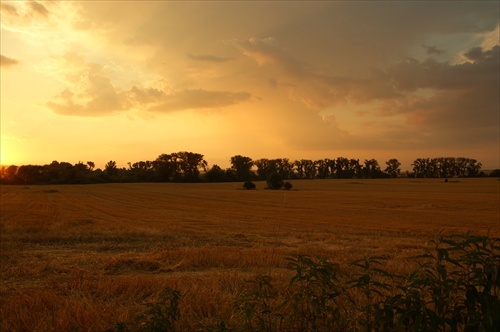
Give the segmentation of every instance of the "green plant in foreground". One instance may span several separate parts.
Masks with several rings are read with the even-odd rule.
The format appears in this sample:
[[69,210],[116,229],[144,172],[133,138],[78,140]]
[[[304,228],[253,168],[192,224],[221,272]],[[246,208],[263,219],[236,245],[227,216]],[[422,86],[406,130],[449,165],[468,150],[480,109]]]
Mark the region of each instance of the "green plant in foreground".
[[349,292],[345,293],[349,301],[360,314],[358,323],[364,330],[369,331],[374,329],[379,330],[381,329],[388,330],[393,327],[393,316],[392,311],[388,310],[389,306],[384,306],[384,301],[380,300],[384,298],[386,291],[390,290],[391,286],[385,282],[379,277],[390,277],[391,275],[376,266],[382,265],[383,257],[371,257],[357,260],[351,263],[351,265],[360,269],[361,271],[353,275],[351,280],[346,283],[353,289],[357,290],[362,296],[357,301]]
[[243,326],[246,331],[275,331],[279,325],[278,320],[280,315],[276,314],[274,306],[276,297],[271,282],[271,277],[258,275],[254,280],[248,281],[253,287],[255,289],[243,295],[239,301],[238,311],[243,314]]
[[[249,282],[250,288],[238,299],[234,321],[199,327],[201,331],[395,331],[440,331],[489,332],[500,331],[500,239],[466,233],[444,237],[440,234],[429,242],[431,246],[427,252],[412,258],[417,268],[407,275],[390,274],[383,269],[384,257],[373,257],[356,260],[350,264],[351,277],[341,278],[337,276],[338,266],[323,258],[300,255],[288,257],[288,268],[294,273],[284,294],[279,294],[273,286],[271,276],[257,276]],[[175,331],[175,324],[179,317],[180,292],[168,288],[161,294],[159,302],[147,304],[147,310],[138,319],[136,323],[118,323],[109,331],[118,332],[141,331]]]
[[289,297],[284,304],[288,311],[288,321],[293,331],[325,331],[332,330],[340,325],[340,308],[336,299],[344,292],[336,275],[337,266],[323,258],[313,258],[309,256],[298,255],[288,258],[289,263],[288,268],[295,271],[295,275],[291,278],[289,285]]
[[180,292],[167,287],[160,295],[160,299],[156,302],[146,304],[147,309],[144,313],[137,317],[135,324],[122,322],[115,324],[114,328],[106,330],[106,332],[129,332],[133,331],[150,332],[172,332],[176,331],[175,327],[175,323],[180,317],[179,305],[180,299]]
[[465,310],[464,318],[465,328],[468,331],[500,331],[500,239],[493,239],[488,236],[482,237],[466,233],[462,235],[456,235],[442,241],[453,249],[460,253],[457,263],[461,268],[461,280],[465,287],[465,297],[462,304]]
[[500,240],[491,238],[487,236],[474,236],[467,233],[462,235],[452,235],[446,238],[440,235],[430,241],[432,249],[425,254],[414,257],[414,261],[418,264],[419,268],[412,273],[398,286],[402,293],[398,303],[399,314],[398,323],[408,331],[500,331],[500,297],[498,272],[500,268]]

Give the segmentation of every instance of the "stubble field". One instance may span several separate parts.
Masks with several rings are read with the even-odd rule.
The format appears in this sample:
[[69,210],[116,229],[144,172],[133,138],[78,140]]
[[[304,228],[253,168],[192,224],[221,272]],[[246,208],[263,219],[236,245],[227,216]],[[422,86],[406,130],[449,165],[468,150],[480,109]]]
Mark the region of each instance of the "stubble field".
[[245,287],[245,281],[258,274],[271,275],[285,286],[290,273],[286,268],[286,256],[296,254],[318,255],[343,264],[365,256],[378,255],[388,259],[386,269],[403,273],[408,267],[407,258],[425,250],[428,240],[441,231],[446,234],[470,231],[479,235],[500,236],[500,182],[495,178],[453,180],[446,183],[441,179],[333,180],[311,180],[293,181],[293,191],[263,191],[265,184],[257,181],[257,190],[241,190],[241,183],[195,184],[160,183],[44,186],[5,186],[1,186],[0,255],[0,330],[5,331],[66,331],[76,327],[81,331],[102,331],[117,322],[131,320],[166,287],[176,288],[182,295],[179,329],[193,330],[201,325],[216,324],[218,320],[230,321],[233,314],[234,301]]

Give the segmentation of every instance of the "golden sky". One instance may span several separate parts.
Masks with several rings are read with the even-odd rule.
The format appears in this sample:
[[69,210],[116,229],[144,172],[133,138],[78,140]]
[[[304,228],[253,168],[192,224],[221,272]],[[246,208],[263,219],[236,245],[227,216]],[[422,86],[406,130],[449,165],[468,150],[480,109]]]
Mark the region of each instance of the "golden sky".
[[114,159],[120,168],[141,160],[153,160],[162,153],[189,151],[203,154],[208,163],[228,167],[230,157],[239,154],[254,158],[317,159],[343,157],[361,159],[377,159],[382,167],[389,158],[398,158],[406,170],[417,157],[469,157],[482,162],[484,168],[500,168],[499,75],[499,1],[376,1],[330,2],[184,1],[1,1],[1,165],[46,164],[54,160],[74,163],[92,161],[99,167]]

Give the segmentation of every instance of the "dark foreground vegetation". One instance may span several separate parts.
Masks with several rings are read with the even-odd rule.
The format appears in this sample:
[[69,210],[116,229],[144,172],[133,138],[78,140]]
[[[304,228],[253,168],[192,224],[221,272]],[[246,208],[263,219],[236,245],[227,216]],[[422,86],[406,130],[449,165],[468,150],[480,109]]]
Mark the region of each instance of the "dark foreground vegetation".
[[[292,276],[284,294],[278,294],[271,276],[260,275],[249,281],[247,289],[234,304],[234,313],[230,321],[224,321],[212,326],[198,326],[201,331],[500,331],[500,239],[466,233],[461,235],[438,236],[430,241],[431,248],[427,253],[413,257],[411,263],[416,267],[411,273],[405,275],[391,274],[384,269],[384,257],[365,257],[350,263],[355,273],[342,276],[342,268],[324,258],[298,255],[287,258]],[[156,302],[148,303],[143,313],[133,322],[119,322],[107,331],[175,331],[182,304],[182,293],[168,287]]]
[[[170,154],[162,154],[153,161],[141,161],[133,163],[128,163],[128,168],[119,168],[115,161],[110,161],[106,164],[104,169],[96,168],[93,162],[80,162],[74,165],[70,163],[53,161],[50,165],[30,165],[2,167],[0,173],[0,184],[67,184],[121,182],[220,182],[266,180],[277,176],[283,180],[300,179],[326,179],[335,178],[342,179],[411,177],[424,178],[472,177],[487,176],[481,169],[481,163],[474,159],[460,157],[432,158],[418,158],[412,164],[412,171],[401,172],[400,168],[401,164],[397,159],[391,159],[385,162],[386,166],[383,170],[376,159],[364,160],[363,164],[357,159],[351,159],[340,157],[333,159],[309,160],[304,159],[292,161],[286,158],[253,160],[249,157],[238,155],[231,157],[231,168],[223,169],[215,164],[209,167],[202,154],[187,152],[179,152]],[[500,170],[494,170],[489,176],[500,176]]]

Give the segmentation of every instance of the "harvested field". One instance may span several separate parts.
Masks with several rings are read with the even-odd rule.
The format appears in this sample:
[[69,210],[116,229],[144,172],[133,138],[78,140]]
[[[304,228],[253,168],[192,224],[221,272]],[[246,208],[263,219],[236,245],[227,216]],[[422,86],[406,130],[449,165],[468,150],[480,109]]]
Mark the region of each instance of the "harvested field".
[[446,234],[470,231],[480,235],[500,236],[500,184],[497,178],[480,178],[445,182],[441,179],[333,180],[311,180],[293,181],[293,191],[275,191],[263,190],[265,183],[256,182],[258,190],[241,190],[241,183],[211,183],[189,184],[167,183],[37,186],[25,189],[21,186],[1,186],[0,259],[1,268],[0,303],[0,331],[64,331],[78,326],[81,331],[101,331],[120,321],[129,321],[144,309],[143,304],[152,300],[168,285],[182,292],[180,330],[194,330],[200,324],[214,324],[221,319],[229,321],[233,313],[233,302],[245,285],[246,280],[257,274],[269,274],[285,283],[289,274],[284,257],[293,254],[308,254],[326,257],[343,264],[365,256],[376,255],[388,258],[388,268],[397,271],[406,271],[406,258],[424,251],[428,240],[441,231]]

